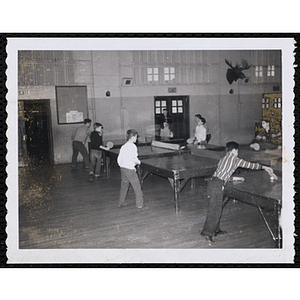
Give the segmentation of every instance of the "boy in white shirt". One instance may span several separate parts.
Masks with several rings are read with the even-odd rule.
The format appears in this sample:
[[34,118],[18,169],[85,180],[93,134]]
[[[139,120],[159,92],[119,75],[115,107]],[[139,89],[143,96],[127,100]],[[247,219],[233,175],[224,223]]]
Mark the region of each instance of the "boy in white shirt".
[[129,203],[125,203],[125,199],[129,188],[129,183],[131,184],[133,189],[135,193],[136,201],[136,206],[138,211],[141,211],[149,209],[149,207],[143,206],[144,204],[143,194],[138,176],[136,172],[135,166],[140,164],[142,162],[138,158],[137,148],[135,144],[137,139],[138,133],[135,129],[131,129],[127,131],[127,142],[121,147],[120,152],[117,159],[118,164],[121,170],[121,185],[119,197],[118,207],[123,207]]

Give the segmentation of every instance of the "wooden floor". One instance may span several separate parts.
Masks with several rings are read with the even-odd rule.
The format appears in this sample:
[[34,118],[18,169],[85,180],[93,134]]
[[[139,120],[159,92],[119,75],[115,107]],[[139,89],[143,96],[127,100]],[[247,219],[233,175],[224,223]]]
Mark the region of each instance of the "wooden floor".
[[[79,164],[78,170],[70,170],[70,164],[63,165],[50,165],[23,167],[19,169],[19,241],[20,249],[72,249],[76,248],[89,249],[132,249],[139,248],[172,249],[233,248],[275,248],[275,243],[272,239],[257,209],[249,205],[236,201],[230,200],[224,209],[220,228],[227,230],[227,234],[216,238],[213,244],[209,243],[199,235],[204,224],[206,213],[206,187],[203,179],[197,179],[195,188],[191,188],[188,183],[181,193],[181,210],[180,214],[175,214],[173,199],[173,191],[167,179],[154,175],[149,175],[144,183],[144,196],[146,205],[150,207],[149,211],[137,212],[135,208],[135,197],[132,189],[128,191],[127,200],[129,205],[123,208],[118,208],[117,204],[120,185],[120,172],[117,166],[113,167],[109,179],[102,173],[102,177],[91,182],[88,181],[88,172],[83,171],[83,165]],[[268,218],[272,221],[272,216],[270,212]]]

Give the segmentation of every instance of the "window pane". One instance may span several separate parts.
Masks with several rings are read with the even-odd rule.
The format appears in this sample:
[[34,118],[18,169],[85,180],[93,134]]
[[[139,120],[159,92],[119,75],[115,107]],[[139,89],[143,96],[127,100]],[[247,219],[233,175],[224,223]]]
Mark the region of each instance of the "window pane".
[[177,107],[172,107],[172,113],[177,113]]
[[175,73],[175,68],[171,67],[170,69],[170,73]]
[[158,68],[154,68],[153,71],[154,74],[158,74]]
[[152,80],[152,75],[148,75],[148,82],[151,82]]
[[169,81],[169,75],[167,73],[165,76],[164,74],[164,79],[165,81]]
[[154,81],[158,81],[158,74],[155,74],[154,77]]
[[164,73],[169,73],[169,68],[164,68]]
[[182,107],[178,107],[178,113],[183,113],[183,108]]
[[147,72],[148,74],[152,74],[152,68],[147,68]]
[[160,101],[156,101],[155,104],[156,107],[160,107]]
[[160,113],[160,108],[156,108],[156,114],[160,114],[161,112]]
[[177,106],[177,101],[176,100],[172,100],[172,105],[173,107]]
[[178,106],[182,106],[182,100],[178,100],[177,103]]
[[161,105],[162,107],[166,107],[166,101],[161,101]]
[[172,81],[175,77],[175,75],[173,74],[172,75],[171,73],[170,78]]

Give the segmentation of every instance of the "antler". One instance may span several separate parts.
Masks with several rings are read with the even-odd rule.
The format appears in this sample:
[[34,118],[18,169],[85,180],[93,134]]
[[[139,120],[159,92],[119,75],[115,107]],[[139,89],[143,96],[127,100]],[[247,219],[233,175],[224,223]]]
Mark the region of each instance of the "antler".
[[249,69],[252,65],[249,65],[247,61],[243,59],[242,60],[242,69],[245,70]]
[[231,63],[232,62],[229,62],[226,58],[225,61],[226,63],[229,67],[234,68]]

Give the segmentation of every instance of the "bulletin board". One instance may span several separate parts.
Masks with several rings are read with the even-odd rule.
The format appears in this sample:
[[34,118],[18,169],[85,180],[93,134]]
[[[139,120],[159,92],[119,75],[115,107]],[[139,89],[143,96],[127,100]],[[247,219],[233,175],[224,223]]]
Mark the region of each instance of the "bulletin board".
[[67,124],[82,123],[86,117],[88,119],[88,111],[87,90],[87,86],[56,86],[56,94],[57,110],[58,124]]

